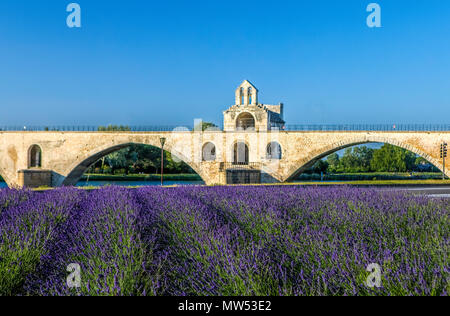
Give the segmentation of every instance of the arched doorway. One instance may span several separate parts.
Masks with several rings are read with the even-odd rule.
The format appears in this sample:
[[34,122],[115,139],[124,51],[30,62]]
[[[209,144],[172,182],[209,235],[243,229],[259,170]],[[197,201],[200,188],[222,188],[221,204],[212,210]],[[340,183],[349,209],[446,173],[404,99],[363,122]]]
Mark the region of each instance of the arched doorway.
[[28,168],[41,168],[42,166],[42,152],[41,148],[37,145],[34,145],[30,147],[29,151],[28,164]]
[[248,131],[255,130],[255,120],[252,114],[245,112],[246,113],[241,113],[236,120],[236,130],[239,131]]
[[226,170],[226,184],[252,184],[261,183],[261,171],[255,163],[249,161],[249,148],[247,144],[242,141],[237,141],[233,146],[233,159],[232,166]]
[[246,143],[242,142],[238,142],[234,144],[233,151],[233,164],[236,165],[248,165],[249,163],[249,149]]

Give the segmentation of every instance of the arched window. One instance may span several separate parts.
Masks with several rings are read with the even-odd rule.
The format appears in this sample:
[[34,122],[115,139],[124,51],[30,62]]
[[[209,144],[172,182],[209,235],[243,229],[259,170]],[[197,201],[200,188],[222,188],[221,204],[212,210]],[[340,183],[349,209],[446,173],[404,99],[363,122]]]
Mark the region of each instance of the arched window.
[[210,142],[207,142],[203,147],[202,153],[202,157],[203,161],[215,161],[216,159],[216,148],[214,144]]
[[255,130],[255,120],[252,114],[248,113],[241,113],[238,117],[236,121],[236,130],[240,131],[251,130]]
[[244,105],[245,103],[244,88],[241,87],[240,90],[240,95],[241,105]]
[[247,145],[243,142],[238,142],[234,145],[233,152],[233,164],[240,165],[248,165],[249,163],[249,149]]
[[281,159],[282,157],[282,152],[281,145],[277,142],[272,142],[268,144],[267,149],[266,155],[266,159]]
[[248,104],[251,105],[252,103],[252,89],[250,86],[248,89],[248,100],[249,100]]
[[30,147],[29,152],[28,167],[31,168],[41,168],[42,164],[42,153],[41,149],[38,145],[34,145]]

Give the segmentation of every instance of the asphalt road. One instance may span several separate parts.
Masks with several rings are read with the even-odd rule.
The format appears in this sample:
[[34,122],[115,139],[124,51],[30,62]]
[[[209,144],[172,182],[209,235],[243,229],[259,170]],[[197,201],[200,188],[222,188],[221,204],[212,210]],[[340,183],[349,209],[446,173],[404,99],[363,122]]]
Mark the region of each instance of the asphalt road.
[[416,194],[422,194],[434,197],[445,197],[450,198],[450,185],[449,187],[437,186],[436,187],[430,186],[424,186],[422,187],[400,187],[389,189],[392,190],[407,191]]

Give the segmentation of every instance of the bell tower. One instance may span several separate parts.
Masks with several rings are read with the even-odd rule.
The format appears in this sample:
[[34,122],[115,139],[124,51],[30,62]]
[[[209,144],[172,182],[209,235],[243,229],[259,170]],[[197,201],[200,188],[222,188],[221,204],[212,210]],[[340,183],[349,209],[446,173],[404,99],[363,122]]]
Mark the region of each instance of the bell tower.
[[258,89],[252,84],[247,80],[245,80],[237,89],[235,93],[235,105],[240,106],[248,106],[252,105],[254,106],[258,104]]

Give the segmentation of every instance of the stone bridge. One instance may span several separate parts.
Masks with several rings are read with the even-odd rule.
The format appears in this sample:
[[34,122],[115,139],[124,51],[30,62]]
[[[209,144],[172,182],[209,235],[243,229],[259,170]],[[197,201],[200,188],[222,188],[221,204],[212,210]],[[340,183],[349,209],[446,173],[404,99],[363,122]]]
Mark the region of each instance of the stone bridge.
[[[407,132],[341,131],[337,132],[313,131],[227,131],[134,132],[33,132],[29,131],[13,132],[0,132],[0,174],[10,187],[64,186],[76,184],[88,167],[102,157],[133,144],[144,144],[161,148],[160,139],[166,138],[165,149],[189,165],[209,185],[230,183],[229,174],[237,170],[251,171],[257,173],[259,182],[284,182],[290,180],[322,158],[334,152],[354,145],[377,142],[390,144],[404,148],[421,156],[437,167],[442,169],[442,162],[440,158],[440,145],[444,142],[450,143],[450,132]],[[450,163],[444,169],[449,177]]]
[[[376,142],[392,144],[409,150],[426,159],[438,168],[443,168],[440,159],[440,144],[450,142],[450,125],[445,126],[415,127],[393,125],[363,128],[357,127],[345,132],[348,127],[320,126],[312,131],[297,131],[302,129],[287,131],[284,119],[284,104],[272,105],[259,103],[258,89],[246,79],[235,91],[235,104],[223,112],[224,120],[223,129],[211,128],[205,131],[203,122],[197,121],[193,130],[180,128],[170,132],[78,132],[48,131],[48,127],[41,131],[0,131],[0,174],[11,187],[26,187],[75,185],[86,170],[94,163],[104,156],[133,144],[142,144],[160,147],[162,137],[166,140],[164,149],[189,165],[208,184],[285,182],[290,180],[322,158],[336,151],[355,145]],[[450,168],[448,164],[445,169],[448,176]],[[440,130],[441,132],[429,132],[425,130]]]

